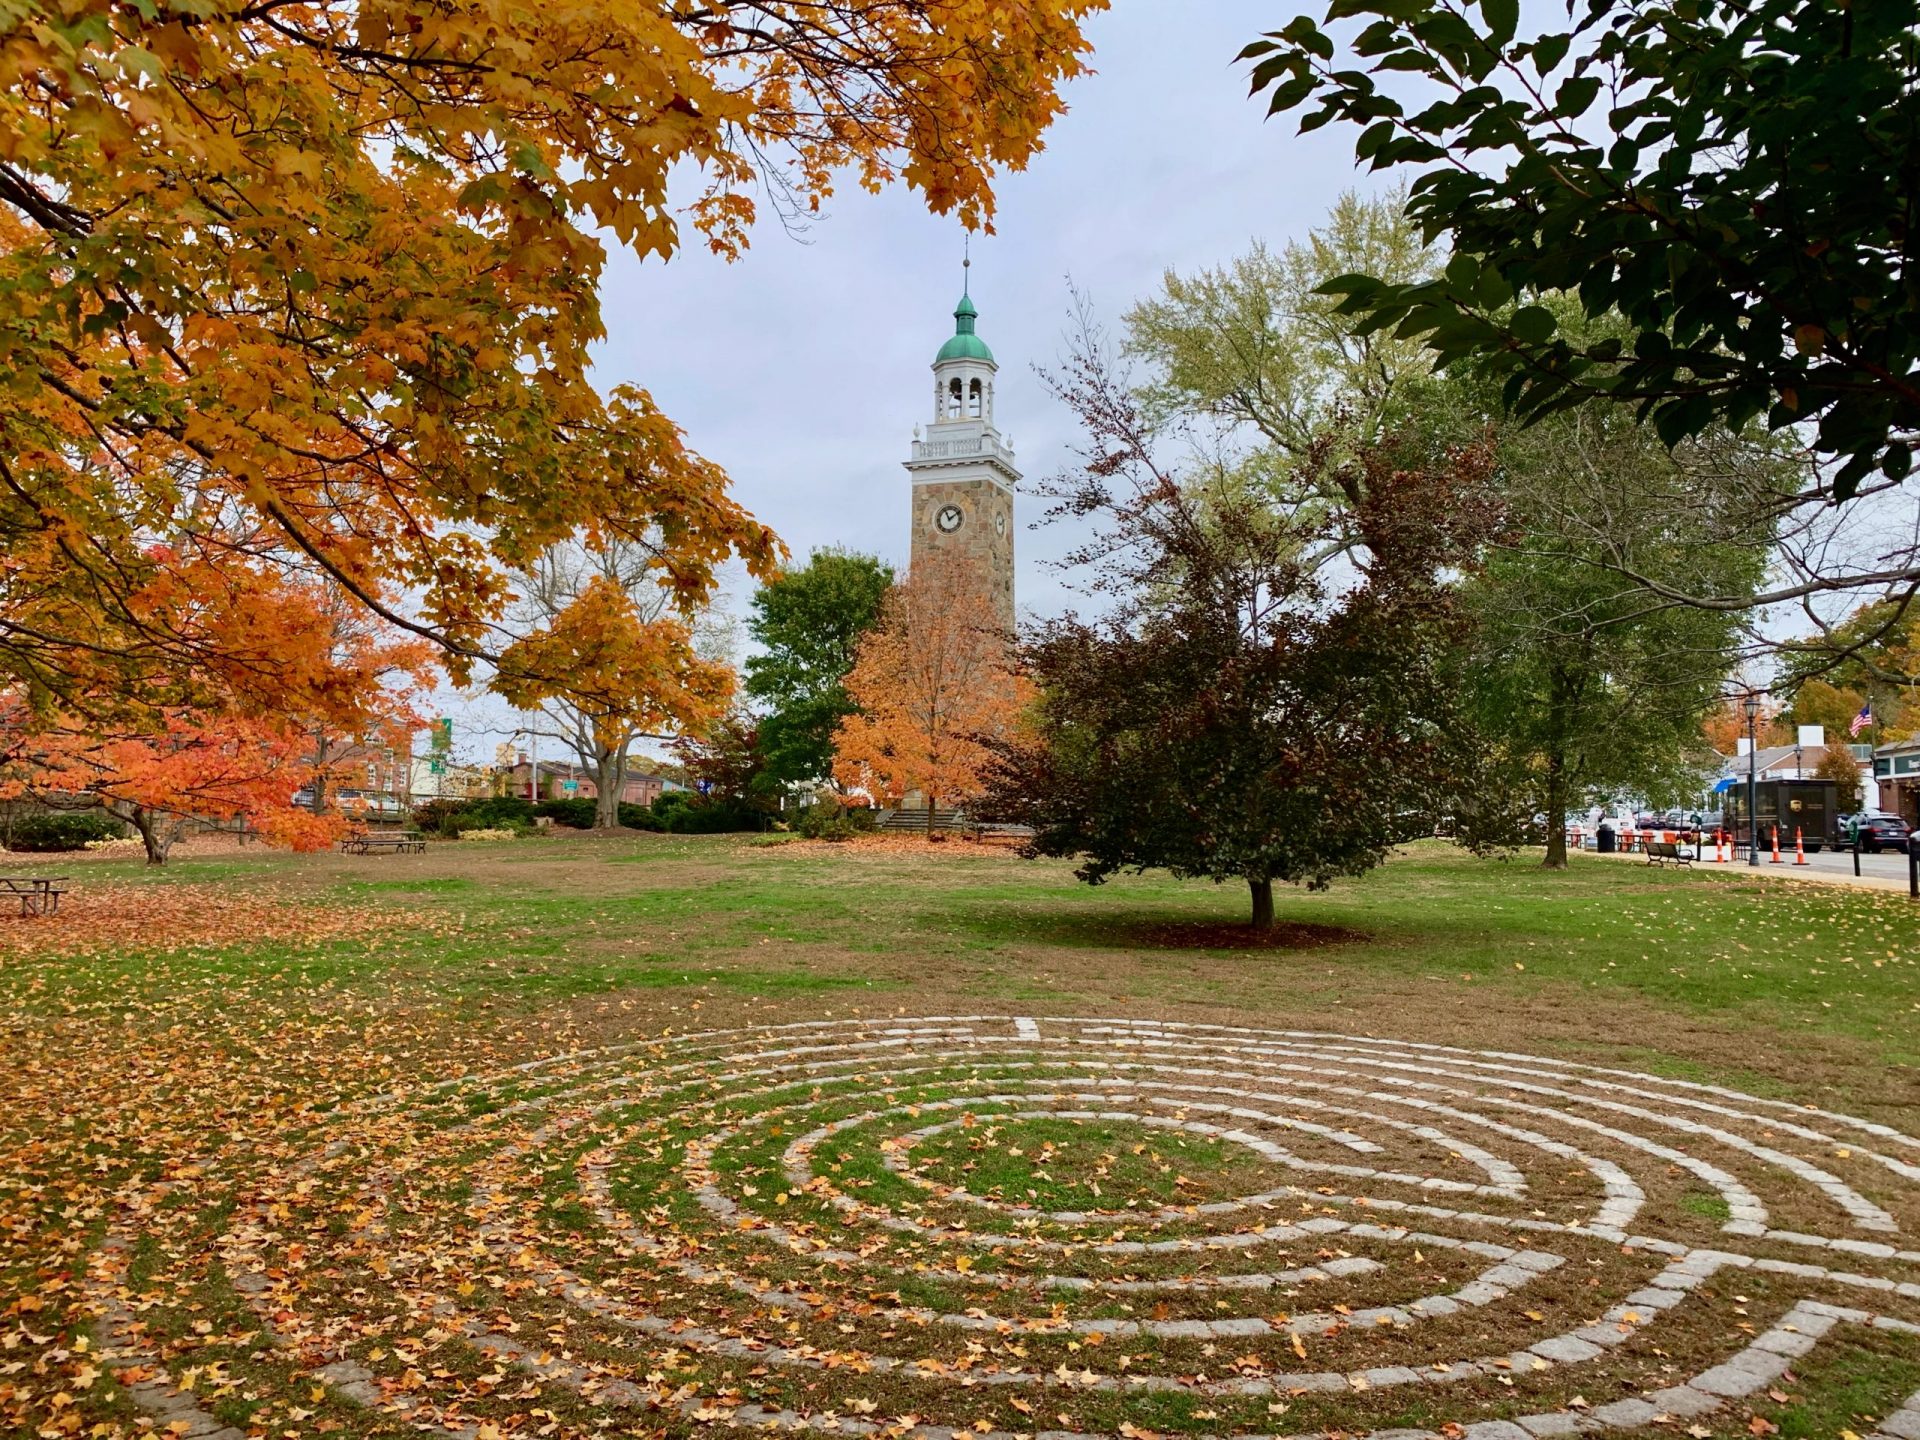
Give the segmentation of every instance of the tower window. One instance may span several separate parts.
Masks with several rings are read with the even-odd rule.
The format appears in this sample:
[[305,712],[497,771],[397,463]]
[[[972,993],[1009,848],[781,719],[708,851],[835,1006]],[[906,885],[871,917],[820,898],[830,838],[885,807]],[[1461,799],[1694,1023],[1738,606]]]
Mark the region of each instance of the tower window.
[[946,415],[949,419],[960,418],[962,414],[962,388],[960,380],[956,378],[949,383],[946,410]]
[[983,395],[982,382],[976,377],[969,383],[967,413],[970,418],[980,418],[982,414]]

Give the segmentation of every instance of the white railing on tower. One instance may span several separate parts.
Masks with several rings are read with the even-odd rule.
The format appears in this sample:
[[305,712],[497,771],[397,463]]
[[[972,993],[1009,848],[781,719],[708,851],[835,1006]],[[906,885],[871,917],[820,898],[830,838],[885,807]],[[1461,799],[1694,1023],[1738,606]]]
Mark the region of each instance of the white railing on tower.
[[915,460],[947,458],[986,454],[1011,455],[1011,450],[990,437],[974,437],[946,440],[913,442],[912,455]]

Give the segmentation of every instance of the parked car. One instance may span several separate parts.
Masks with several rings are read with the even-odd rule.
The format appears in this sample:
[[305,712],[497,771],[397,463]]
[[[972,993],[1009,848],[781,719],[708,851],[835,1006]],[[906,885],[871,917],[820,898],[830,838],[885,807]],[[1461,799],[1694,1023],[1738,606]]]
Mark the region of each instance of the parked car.
[[[1905,821],[1896,815],[1879,812],[1868,812],[1859,816],[1861,849],[1867,853],[1877,853],[1884,849],[1902,850],[1906,847],[1910,831]],[[1844,825],[1841,834],[1844,843],[1849,833]]]

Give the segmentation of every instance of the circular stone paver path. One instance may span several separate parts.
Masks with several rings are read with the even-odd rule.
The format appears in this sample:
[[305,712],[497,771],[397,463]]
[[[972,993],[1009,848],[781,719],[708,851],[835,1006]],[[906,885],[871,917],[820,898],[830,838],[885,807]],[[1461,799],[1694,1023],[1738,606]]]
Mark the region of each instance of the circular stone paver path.
[[[708,1033],[560,1058],[343,1111],[218,1218],[211,1267],[165,1237],[180,1207],[164,1183],[116,1217],[89,1270],[107,1360],[134,1371],[133,1399],[184,1436],[244,1433],[158,1350],[170,1305],[237,1312],[260,1340],[240,1389],[289,1385],[354,1433],[591,1435],[718,1425],[814,1435],[1158,1434],[1530,1437],[1610,1432],[1731,1433],[1749,1397],[1818,1385],[1823,1351],[1875,1351],[1895,1368],[1920,1363],[1920,1142],[1877,1123],[1723,1089],[1519,1055],[1306,1033],[1079,1018],[932,1017],[891,1023],[827,1022]],[[1920,1395],[1886,1396],[1872,1435],[1920,1440]]]

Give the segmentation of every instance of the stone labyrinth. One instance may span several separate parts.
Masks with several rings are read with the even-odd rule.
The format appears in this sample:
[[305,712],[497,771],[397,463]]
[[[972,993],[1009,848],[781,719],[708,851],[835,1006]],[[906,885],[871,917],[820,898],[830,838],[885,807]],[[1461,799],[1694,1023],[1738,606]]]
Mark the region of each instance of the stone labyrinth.
[[[244,1188],[212,1238],[214,1268],[257,1340],[255,1386],[282,1380],[364,1433],[596,1434],[722,1427],[850,1436],[1227,1435],[1522,1437],[1617,1432],[1741,1435],[1768,1392],[1816,1398],[1848,1355],[1907,1379],[1872,1400],[1858,1434],[1919,1440],[1920,1142],[1877,1123],[1717,1088],[1517,1055],[1326,1035],[1128,1021],[944,1017],[890,1022],[827,1022],[708,1033],[566,1057],[339,1112],[300,1155]],[[144,1209],[119,1216],[91,1271],[109,1360],[135,1362],[163,1326],[168,1259],[129,1271],[169,1204],[159,1189]],[[133,1397],[181,1434],[210,1434],[232,1423],[159,1358]]]

